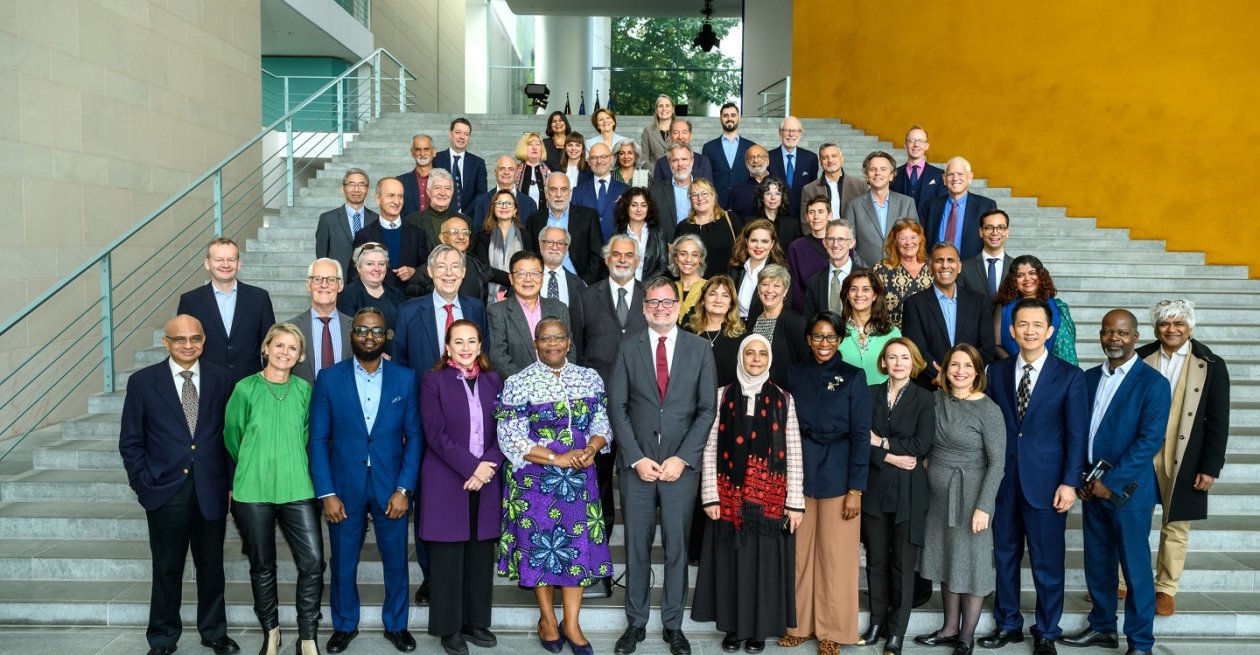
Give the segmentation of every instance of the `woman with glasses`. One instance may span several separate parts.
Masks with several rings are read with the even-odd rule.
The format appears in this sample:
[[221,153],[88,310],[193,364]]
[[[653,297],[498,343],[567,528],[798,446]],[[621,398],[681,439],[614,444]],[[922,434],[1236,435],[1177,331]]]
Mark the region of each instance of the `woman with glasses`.
[[767,176],[758,186],[754,200],[754,217],[767,219],[774,225],[781,247],[786,252],[792,242],[801,236],[801,225],[798,219],[790,215],[790,196],[785,182],[781,179]]
[[785,266],[777,264],[767,264],[758,275],[757,297],[760,307],[748,317],[746,325],[749,332],[761,334],[771,344],[774,362],[771,367],[770,379],[780,386],[786,386],[790,366],[808,359],[809,351],[802,336],[805,327],[803,318],[788,305],[786,301],[791,282],[790,274]]
[[630,138],[622,139],[613,151],[615,158],[615,164],[612,172],[613,178],[632,187],[647,187],[650,182],[648,171],[639,164],[643,161],[641,148],[638,142]]
[[869,384],[881,384],[888,378],[882,367],[881,353],[886,343],[901,336],[900,328],[892,325],[888,318],[884,290],[878,278],[868,269],[860,268],[852,271],[842,284],[841,293],[844,303],[841,315],[845,330],[839,349],[840,356],[847,362],[864,370]]
[[542,206],[545,200],[546,177],[553,170],[561,170],[558,165],[553,167],[543,159],[545,152],[542,138],[537,132],[526,132],[518,141],[513,154],[518,163],[515,178],[515,187],[518,192],[528,196],[534,201],[536,206]]
[[588,163],[586,159],[585,140],[584,136],[578,132],[571,132],[566,138],[564,153],[561,159],[561,167],[556,170],[564,171],[570,180],[570,188],[576,188],[579,182],[591,174]]
[[561,160],[563,156],[567,137],[572,131],[571,125],[563,112],[554,110],[549,116],[547,126],[544,133],[548,138],[544,141],[545,149],[545,160],[549,168],[555,170],[561,170]]
[[738,310],[741,317],[748,317],[752,311],[761,311],[760,303],[757,298],[758,277],[762,269],[770,263],[786,266],[787,262],[773,224],[767,219],[755,219],[745,224],[732,249],[732,257],[728,264],[731,277],[738,290]]
[[705,279],[707,250],[705,244],[697,234],[685,234],[676,238],[671,246],[668,268],[670,275],[676,280],[675,285],[680,302],[679,323],[684,325],[702,297]]
[[379,309],[388,329],[394,329],[399,307],[407,298],[399,289],[383,284],[389,267],[389,252],[385,245],[377,242],[368,242],[354,249],[352,260],[358,274],[357,279],[344,287],[337,297],[337,310],[348,316],[354,316],[360,308],[371,306]]
[[666,247],[659,229],[659,220],[656,207],[647,189],[642,187],[632,187],[619,197],[614,206],[615,233],[629,234],[635,241],[639,261],[635,276],[636,280],[645,281],[664,274],[667,267]]
[[924,232],[917,219],[909,217],[896,219],[889,231],[884,244],[885,258],[873,267],[872,271],[879,279],[885,290],[886,306],[890,322],[899,328],[902,321],[903,303],[909,296],[932,286],[931,270],[927,265],[927,248]]
[[1006,358],[1019,352],[1019,348],[1011,331],[1013,308],[1020,299],[1031,298],[1045,301],[1051,310],[1053,330],[1046,345],[1051,354],[1074,365],[1078,364],[1076,349],[1076,328],[1068,307],[1057,295],[1057,291],[1050,273],[1036,256],[1022,255],[1013,260],[993,301],[996,307],[995,324],[998,359]]
[[669,137],[675,114],[674,104],[670,96],[661,93],[655,101],[653,123],[644,128],[640,141],[644,149],[645,168],[652,168],[658,160],[666,155],[666,150],[671,141]]
[[490,210],[473,244],[472,254],[490,267],[489,295],[491,299],[498,299],[510,287],[509,264],[513,255],[524,249],[524,236],[514,193],[510,190],[498,190],[491,197]]
[[708,179],[696,178],[691,183],[689,193],[691,208],[689,215],[675,227],[675,237],[690,233],[699,236],[706,246],[706,270],[715,272],[727,270],[737,235],[743,227],[743,222],[736,216],[722,209],[718,204],[714,187]]
[[778,645],[791,648],[817,637],[819,655],[839,655],[839,644],[852,644],[858,640],[858,569],[862,496],[867,486],[871,416],[871,394],[862,370],[843,361],[837,352],[844,326],[840,315],[825,310],[814,315],[799,335],[807,342],[812,356],[790,368],[787,388],[795,401],[802,438],[804,517],[797,532],[795,573],[796,626],[787,630]]

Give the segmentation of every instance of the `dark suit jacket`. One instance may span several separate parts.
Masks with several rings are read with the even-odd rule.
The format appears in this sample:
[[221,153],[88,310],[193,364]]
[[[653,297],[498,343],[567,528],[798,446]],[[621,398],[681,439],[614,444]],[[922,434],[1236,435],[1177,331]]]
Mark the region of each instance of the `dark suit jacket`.
[[659,221],[659,229],[664,242],[672,244],[677,232],[676,204],[673,190],[672,177],[665,180],[653,182],[649,188],[649,194],[655,204]]
[[[306,343],[306,356],[304,361],[297,363],[292,370],[292,374],[314,384],[317,374],[314,367],[316,349],[321,347],[322,334],[311,334],[313,309],[309,308],[291,318],[287,321],[297,326],[304,336]],[[351,358],[350,335],[353,319],[339,311],[336,312],[341,335],[341,355],[338,362]]]
[[[1138,358],[1115,393],[1093,439],[1093,460],[1106,460],[1113,468],[1102,476],[1102,483],[1114,494],[1109,501],[1090,501],[1108,503],[1123,510],[1150,513],[1159,497],[1152,460],[1163,446],[1171,401],[1170,385],[1161,374]],[[1086,391],[1091,416],[1096,402],[1104,363],[1085,372]],[[1092,467],[1093,462],[1085,461],[1082,470]]]
[[[775,325],[771,348],[772,360],[770,372],[770,380],[781,387],[786,389],[789,382],[789,369],[795,364],[812,359],[812,354],[805,340],[806,319],[789,307],[785,298],[785,306],[781,311]],[[747,332],[751,333],[756,322],[763,310],[759,299],[755,299],[746,322]]]
[[[484,224],[484,222],[490,211],[490,201],[497,189],[482,194],[476,197],[470,210],[462,212],[471,220],[471,228],[474,234],[478,233]],[[537,203],[528,195],[515,191],[515,197],[519,216],[529,216],[537,210]]]
[[198,506],[203,517],[209,520],[223,519],[227,512],[227,495],[231,485],[233,465],[223,444],[224,414],[234,381],[228,371],[203,359],[200,363],[200,386],[196,434],[190,434],[179,394],[167,358],[135,373],[129,378],[123,407],[118,447],[130,485],[145,510],[155,510],[168,501],[184,482],[190,471],[194,476]]
[[[417,276],[424,271],[431,246],[423,231],[411,224],[400,221],[400,235],[401,247],[399,252],[390,254],[390,260],[400,266],[415,267]],[[371,242],[384,243],[384,229],[378,220],[364,226],[355,237],[354,245],[356,246]],[[391,267],[386,273],[384,283],[401,291],[405,291],[408,283],[401,280],[395,275]],[[357,271],[351,268],[352,273],[346,278],[351,281],[357,278]]]
[[[829,261],[827,268],[810,278],[806,286],[804,294],[804,311],[803,315],[807,320],[820,310],[828,308],[830,297],[830,274],[831,266]],[[849,272],[867,267],[861,258],[854,253],[850,253],[850,258],[853,262]]]
[[744,160],[746,152],[755,142],[740,136],[738,140],[733,166],[728,166],[722,143],[722,136],[705,143],[702,148],[702,155],[709,160],[713,175],[712,180],[717,191],[719,204],[722,208],[728,208],[731,187],[734,183],[748,178],[748,172]]
[[[1022,421],[1018,417],[1017,377],[1022,373],[1023,359],[1017,355],[991,363],[987,371],[986,392],[1002,411],[1006,425],[1006,475],[999,489],[999,495],[1018,493],[1034,509],[1052,510],[1055,491],[1060,484],[1079,488],[1085,459],[1091,413],[1086,393],[1084,372],[1076,367],[1049,354],[1038,377]],[[1019,490],[1012,488],[1017,477]]]
[[894,192],[909,196],[915,200],[917,206],[921,208],[937,197],[947,195],[949,191],[944,187],[943,170],[926,162],[917,184],[911,188],[908,173],[904,164],[896,169],[894,178],[890,185],[890,189]]
[[[510,377],[537,361],[537,353],[532,332],[518,300],[513,297],[489,305],[485,310],[488,327],[484,350],[499,373],[504,377]],[[540,314],[542,318],[553,316],[561,319],[571,334],[572,330],[568,308],[560,301],[547,298],[539,298],[541,303]],[[569,361],[576,361],[576,351],[570,338]]]
[[944,317],[935,294],[936,287],[932,286],[927,289],[911,295],[904,303],[902,334],[915,343],[928,365],[916,380],[926,388],[932,389],[936,372],[931,365],[934,361],[942,367],[947,366],[943,356],[957,343],[967,343],[976,347],[980,352],[986,364],[993,360],[995,352],[992,305],[983,294],[955,286],[957,302],[955,342],[950,343]]
[[[869,186],[865,180],[853,175],[844,174],[843,170],[837,185],[840,191],[840,211],[835,217],[844,216],[848,205],[856,198],[865,196],[869,191]],[[825,173],[820,173],[818,178],[805,186],[800,197],[799,203],[803,204],[816,195],[822,195],[831,200],[831,190],[825,179]],[[792,206],[791,211],[794,215],[799,217],[802,233],[809,233],[809,227],[805,217],[804,207]],[[896,219],[890,212],[889,225]]]
[[[473,205],[474,200],[487,192],[488,175],[484,160],[480,157],[465,150],[463,154],[460,195],[452,200],[452,204],[462,212]],[[435,168],[439,168],[449,171],[454,177],[451,152],[449,148],[438,152],[435,156],[433,164]]]
[[[959,279],[959,285],[964,288],[984,293],[992,301],[995,294],[991,292],[988,283],[988,275],[986,257],[983,251],[973,257],[962,262],[962,273]],[[1010,270],[1014,258],[1004,252],[1000,275],[997,283],[1000,288],[1002,280]]]
[[416,177],[416,173],[414,167],[394,178],[404,185],[404,201],[400,216],[407,216],[415,212],[419,211],[420,203],[419,189]]
[[[867,487],[870,452],[871,396],[863,370],[844,362],[838,354],[823,364],[816,363],[811,353],[808,359],[790,368],[788,389],[796,402],[797,416],[800,425],[804,472],[804,496],[819,499],[845,495],[849,489],[864,491]],[[802,344],[805,336],[799,334]]]
[[[713,181],[713,173],[712,166],[708,158],[699,153],[692,151],[693,157],[692,178],[702,178]],[[672,170],[668,164],[668,153],[657,160],[650,178],[652,182],[667,181],[672,178]]]
[[[960,250],[960,258],[965,261],[982,252],[983,243],[979,233],[981,215],[989,210],[996,208],[996,203],[990,198],[968,192],[961,230],[962,242]],[[933,198],[927,206],[919,205],[921,224],[924,229],[929,245],[940,241],[939,233],[945,226],[943,215],[950,198],[946,195]]]
[[[352,254],[354,239],[346,212],[345,204],[320,215],[317,227],[315,253],[316,258],[328,257],[340,261],[344,276],[349,280],[353,269]],[[378,222],[379,215],[365,206],[362,211],[362,227]]]
[[760,182],[749,176],[732,183],[729,191],[728,202],[720,206],[740,216],[751,216],[755,214],[755,202],[757,189],[759,188]]
[[[393,345],[393,358],[396,363],[412,369],[420,380],[434,366],[442,352],[445,334],[438,336],[433,298],[431,294],[411,299],[400,307]],[[477,299],[461,295],[458,298],[464,317],[478,324],[482,330],[483,340],[486,334],[485,306]]]
[[[484,304],[488,298],[488,284],[492,278],[492,269],[483,261],[474,256],[470,251],[465,258],[465,272],[463,280],[458,290],[458,295],[476,298]],[[418,268],[414,278],[407,284],[406,295],[410,297],[417,297],[426,296],[432,293],[434,289],[433,282],[427,271],[427,264]]]
[[[872,409],[871,431],[888,441],[888,447],[870,446],[867,487],[862,500],[862,514],[879,516],[885,513],[895,513],[899,522],[907,517],[910,522],[910,542],[922,546],[926,513],[929,505],[929,489],[924,460],[932,448],[935,435],[935,411],[933,393],[913,384],[907,384],[892,413],[888,406],[888,382],[870,386]],[[887,464],[884,458],[888,455],[908,455],[918,458],[915,469],[907,470]],[[897,502],[891,509],[885,505],[890,495],[896,495]]]
[[629,189],[628,185],[613,178],[609,179],[604,201],[601,205],[597,200],[597,184],[593,176],[580,181],[573,190],[571,203],[575,205],[589,208],[595,210],[599,217],[601,232],[601,244],[609,238],[615,230],[614,207],[620,195]]
[[270,297],[267,291],[238,281],[236,304],[230,338],[225,329],[210,283],[181,294],[176,314],[189,314],[201,322],[206,339],[201,360],[226,368],[230,378],[230,386],[251,374],[261,370],[261,345],[270,327],[276,322]]
[[[592,209],[578,205],[570,204],[568,215],[569,219],[568,229],[571,240],[569,252],[577,275],[589,284],[601,278],[603,263],[600,254],[603,243],[598,214]],[[538,235],[547,224],[550,209],[543,207],[530,216],[527,220],[522,240],[526,248],[539,253]]]
[[583,366],[595,369],[607,385],[621,340],[626,334],[644,329],[648,326],[642,310],[644,295],[643,287],[637,281],[628,299],[628,313],[627,322],[624,326],[618,323],[609,279],[606,278],[580,291],[583,315],[578,363]]
[[[817,154],[802,147],[798,146],[795,151],[794,174],[795,180],[791,181],[791,199],[789,210],[792,215],[797,216],[804,215],[800,208],[804,187],[817,179],[820,173],[819,162]],[[769,175],[787,181],[785,162],[782,146],[770,150]]]
[[439,232],[440,225],[448,219],[454,216],[462,216],[466,222],[472,223],[470,219],[454,209],[453,205],[443,212],[438,212],[431,206],[423,212],[402,215],[402,222],[413,226],[421,230],[430,249],[441,243]]
[[[562,268],[560,270],[567,285],[569,300],[567,304],[571,328],[571,340],[576,362],[581,363],[581,354],[583,350],[583,326],[585,318],[585,310],[582,300],[582,293],[588,286],[582,279]],[[546,293],[549,270],[544,264],[542,287],[542,292]],[[510,290],[508,296],[512,296]]]

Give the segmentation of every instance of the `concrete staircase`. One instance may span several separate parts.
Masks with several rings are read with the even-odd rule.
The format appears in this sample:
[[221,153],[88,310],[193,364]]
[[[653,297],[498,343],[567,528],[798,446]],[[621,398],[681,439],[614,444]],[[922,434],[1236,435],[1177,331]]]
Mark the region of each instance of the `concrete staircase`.
[[[1228,463],[1211,497],[1212,518],[1195,524],[1176,617],[1156,619],[1160,636],[1260,637],[1260,388],[1260,311],[1251,300],[1260,292],[1260,280],[1248,279],[1244,266],[1205,266],[1202,253],[1168,253],[1160,240],[1131,240],[1126,229],[1099,229],[1092,218],[1067,218],[1063,208],[1039,206],[1035,198],[1013,197],[1010,190],[976,180],[975,191],[991,197],[1012,216],[1011,253],[1036,253],[1052,272],[1079,328],[1078,352],[1083,366],[1098,365],[1102,356],[1093,334],[1105,310],[1125,306],[1144,318],[1146,308],[1161,298],[1185,296],[1198,302],[1201,318],[1195,334],[1229,362],[1233,378],[1232,433]],[[0,464],[0,624],[38,624],[143,626],[147,619],[150,565],[144,514],[128,488],[116,447],[122,391],[92,397],[86,415],[39,431]],[[441,147],[451,115],[389,115],[376,122],[312,178],[291,206],[271,218],[246,245],[242,277],[271,291],[277,318],[290,317],[307,306],[305,267],[313,257],[313,235],[318,214],[341,203],[340,175],[351,165],[367,170],[372,180],[410,170],[407,148],[412,134],[429,132]],[[838,142],[847,156],[846,171],[857,175],[865,153],[878,148],[903,157],[891,144],[834,121],[806,120],[804,146],[813,149],[825,141]],[[542,127],[543,117],[474,116],[473,150],[489,160],[498,153],[510,151],[522,132]],[[225,545],[229,623],[236,628],[254,625],[247,567],[234,529]],[[1066,630],[1081,627],[1089,607],[1081,598],[1084,584],[1079,508],[1069,516]],[[532,595],[501,579],[496,587],[495,626],[530,631],[536,619]],[[379,627],[383,584],[370,536],[359,573],[365,628]],[[589,602],[583,621],[588,630],[618,631],[625,625],[619,589],[610,600]],[[776,120],[745,118],[742,133],[761,144],[777,144]],[[282,622],[293,625],[293,566],[280,558]],[[911,634],[940,626],[936,603],[912,616]],[[155,348],[136,353],[135,369],[165,357],[155,333]],[[716,119],[696,120],[695,143],[716,137]],[[624,554],[620,526],[612,532],[613,558],[620,574]],[[648,120],[643,117],[621,117],[622,132],[636,136]],[[185,587],[185,624],[193,625],[195,596],[191,583]],[[412,612],[412,627],[421,628],[428,617],[423,609]],[[124,388],[130,371],[118,373],[118,388]],[[661,578],[659,550],[654,573]],[[1025,589],[1031,589],[1031,577],[1025,571]],[[696,632],[712,629],[706,626],[687,626]],[[412,563],[413,584],[420,575]]]

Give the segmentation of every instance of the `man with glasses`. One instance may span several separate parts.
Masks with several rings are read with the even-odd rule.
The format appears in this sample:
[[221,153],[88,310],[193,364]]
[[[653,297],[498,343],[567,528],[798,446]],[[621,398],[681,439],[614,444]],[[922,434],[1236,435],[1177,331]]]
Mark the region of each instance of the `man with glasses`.
[[[367,243],[383,243],[389,254],[389,264],[384,283],[405,292],[425,259],[431,246],[423,232],[418,228],[403,221],[400,216],[404,200],[403,184],[394,178],[382,178],[376,185],[376,200],[381,212],[380,216],[357,233],[353,245],[357,247]],[[350,269],[351,278],[357,277],[357,271]]]
[[[684,118],[676,118],[671,125],[669,143],[681,143],[687,148],[693,162],[693,175],[697,178],[702,178],[712,181],[713,177],[712,167],[708,159],[695,151],[691,150],[692,128],[691,122]],[[673,166],[667,149],[666,155],[658,159],[655,163],[651,178],[653,182],[669,180]]]
[[754,144],[747,149],[744,155],[744,163],[748,176],[732,184],[729,193],[729,204],[721,204],[722,207],[741,217],[750,217],[754,215],[756,197],[760,184],[769,175],[769,153],[764,147]]
[[818,178],[819,160],[815,153],[799,146],[803,132],[802,125],[797,117],[789,116],[781,121],[779,131],[782,145],[770,152],[769,174],[787,182],[791,200],[788,211],[795,216],[799,215],[804,188]]
[[581,308],[581,292],[589,286],[580,278],[563,268],[563,263],[568,251],[570,238],[566,230],[559,227],[546,227],[539,233],[539,243],[543,264],[544,279],[542,289],[542,297],[558,300],[569,307],[574,329],[571,333],[576,343],[580,344]]
[[592,175],[579,182],[572,192],[572,204],[594,209],[599,217],[601,233],[601,243],[609,238],[615,230],[615,222],[613,212],[617,200],[629,187],[624,183],[613,178],[611,174],[613,159],[611,150],[604,144],[598,142],[591,146],[587,159]]
[[897,168],[892,185],[892,191],[906,195],[914,199],[918,207],[923,208],[936,197],[946,195],[947,191],[944,182],[944,171],[928,163],[926,156],[929,147],[928,134],[921,126],[914,125],[908,131],[905,137],[905,146],[907,157],[906,163]]
[[314,384],[318,375],[335,364],[351,356],[350,339],[351,318],[336,309],[337,297],[344,287],[344,280],[339,262],[329,258],[316,259],[308,268],[307,288],[311,296],[311,307],[286,321],[297,326],[305,338],[306,348],[305,358],[293,367],[292,374]]
[[227,369],[232,385],[250,375],[261,370],[260,353],[262,344],[267,332],[275,320],[272,302],[266,290],[239,281],[240,256],[237,244],[230,239],[219,237],[208,245],[204,265],[212,278],[208,284],[186,292],[179,297],[177,314],[186,314],[198,320],[207,337],[201,359]]
[[478,196],[475,200],[471,209],[465,211],[471,222],[471,229],[475,232],[480,230],[491,209],[490,204],[495,194],[500,190],[509,190],[514,192],[519,216],[527,217],[533,214],[537,209],[537,203],[528,195],[516,190],[515,181],[517,162],[511,155],[503,154],[496,159],[494,172],[496,187]]
[[563,267],[590,284],[603,277],[599,253],[603,242],[598,214],[591,208],[571,204],[572,193],[567,174],[560,172],[548,174],[546,181],[546,207],[537,211],[528,218],[522,238],[527,249],[539,252],[536,237],[544,227],[556,226],[564,228],[571,237],[570,250]]
[[365,206],[369,185],[368,175],[362,170],[357,168],[351,168],[344,173],[341,190],[346,201],[342,206],[321,214],[317,225],[315,254],[316,258],[325,257],[337,260],[346,271],[350,271],[354,237],[365,226],[378,221],[378,214]]
[[805,294],[804,306],[805,310],[803,315],[813,317],[818,311],[829,310],[841,315],[845,300],[841,295],[841,289],[845,280],[855,268],[865,268],[866,264],[856,255],[852,253],[854,242],[852,225],[846,219],[834,219],[828,222],[824,245],[827,251],[829,260],[827,269],[816,274],[808,283]]
[[[543,266],[542,257],[531,251],[519,251],[512,256],[509,263],[509,275],[513,293],[501,301],[489,305],[486,310],[488,327],[485,351],[498,372],[505,378],[514,375],[536,361],[538,356],[533,336],[538,323],[545,317],[556,317],[564,323],[566,333],[572,332],[568,308],[558,300],[541,297]],[[571,345],[568,354],[569,361],[576,362],[576,349]]]
[[1009,236],[1009,217],[1005,211],[995,208],[984,213],[980,218],[979,234],[983,244],[982,252],[964,262],[960,285],[965,288],[975,291],[984,291],[991,302],[995,296],[1003,278],[1010,269],[1013,258],[1003,250]]
[[919,216],[913,198],[889,190],[896,165],[892,155],[882,151],[875,151],[868,154],[863,162],[862,168],[870,190],[849,201],[845,208],[844,216],[855,226],[858,252],[864,262],[879,262],[883,257],[883,247],[889,230],[898,218]]
[[947,242],[954,245],[963,260],[969,259],[979,254],[982,249],[980,234],[980,216],[997,207],[993,199],[969,192],[969,188],[973,175],[970,163],[962,157],[954,157],[947,161],[944,177],[947,194],[934,198],[926,206],[920,205],[920,220],[929,242]]
[[[461,216],[453,216],[442,224],[439,236],[440,243],[452,246],[465,255],[466,268],[464,277],[459,289],[460,295],[476,298],[485,303],[488,297],[488,283],[490,279],[489,265],[476,257],[468,256],[473,233],[468,226],[468,219]],[[408,296],[422,296],[430,294],[434,287],[432,279],[421,269],[408,287]]]

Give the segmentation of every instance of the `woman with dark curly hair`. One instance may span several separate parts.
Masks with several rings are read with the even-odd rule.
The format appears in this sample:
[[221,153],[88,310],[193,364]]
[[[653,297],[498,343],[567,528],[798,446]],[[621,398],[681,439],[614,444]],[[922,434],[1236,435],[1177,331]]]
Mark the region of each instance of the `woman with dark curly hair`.
[[785,182],[778,178],[767,176],[758,186],[754,200],[754,217],[767,219],[774,224],[781,246],[785,253],[792,242],[802,234],[800,221],[790,214],[790,195]]
[[901,336],[901,330],[889,322],[883,285],[869,269],[857,269],[852,271],[842,284],[841,296],[844,300],[841,316],[844,322],[845,332],[839,346],[839,353],[843,360],[864,370],[869,384],[881,384],[886,381],[888,376],[880,367],[880,357],[885,344],[891,340]]
[[758,275],[767,263],[787,266],[787,260],[777,234],[772,223],[765,219],[755,219],[744,226],[735,242],[729,264],[730,275],[738,290],[738,308],[741,317],[746,317],[758,306],[757,293]]
[[1025,298],[1034,298],[1047,302],[1051,310],[1053,330],[1046,345],[1051,354],[1074,365],[1078,364],[1075,343],[1076,329],[1068,307],[1058,296],[1050,273],[1036,256],[1022,255],[1014,259],[994,299],[997,358],[1001,359],[1018,353],[1019,349],[1010,330],[1013,309],[1018,300]]
[[646,188],[640,187],[633,187],[623,193],[616,201],[613,212],[615,224],[614,234],[627,234],[635,240],[639,262],[635,277],[640,281],[652,279],[665,273],[667,265],[666,247],[659,229],[659,221],[657,209]]

